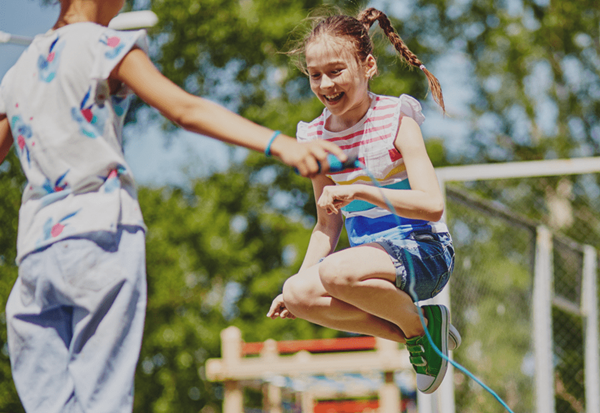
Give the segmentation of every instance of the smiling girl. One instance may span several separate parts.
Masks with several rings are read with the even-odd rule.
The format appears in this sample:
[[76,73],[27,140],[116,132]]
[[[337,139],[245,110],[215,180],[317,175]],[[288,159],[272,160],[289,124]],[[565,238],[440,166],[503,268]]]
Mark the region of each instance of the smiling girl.
[[[377,95],[369,91],[369,80],[378,73],[369,30],[376,20],[403,59],[426,74],[436,102],[444,109],[443,97],[437,80],[406,46],[394,30],[385,14],[371,7],[355,17],[337,15],[321,19],[305,39],[300,50],[305,56],[305,73],[309,76],[311,89],[325,107],[323,113],[311,122],[298,124],[297,136],[300,141],[324,140],[335,143],[350,157],[356,156],[384,189],[374,187],[365,170],[359,168],[312,178],[317,208],[317,219],[303,263],[298,273],[285,282],[282,294],[275,298],[267,315],[272,318],[302,318],[323,326],[349,332],[371,335],[407,344],[417,376],[418,390],[430,394],[440,386],[448,363],[435,352],[427,338],[414,302],[431,298],[438,294],[447,283],[454,266],[454,251],[450,234],[442,220],[444,202],[433,167],[426,150],[419,126],[424,120],[420,104],[407,94],[396,97]],[[461,337],[451,324],[448,309],[441,305],[422,306],[428,329],[436,345],[444,354],[460,345]],[[344,221],[350,241],[350,248],[334,253]],[[395,210],[388,210],[386,199]]]

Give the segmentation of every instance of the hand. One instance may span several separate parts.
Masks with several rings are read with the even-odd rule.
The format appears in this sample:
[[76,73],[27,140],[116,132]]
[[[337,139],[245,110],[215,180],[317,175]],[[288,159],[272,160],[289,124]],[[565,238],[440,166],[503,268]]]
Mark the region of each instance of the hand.
[[328,164],[326,159],[328,154],[331,153],[343,162],[347,160],[347,157],[339,147],[333,143],[324,140],[316,139],[312,141],[304,143],[299,143],[295,140],[284,136],[280,136],[273,143],[272,150],[283,162],[297,169],[300,175],[311,178],[321,173],[328,172]]
[[331,214],[333,213],[338,214],[340,209],[341,208],[349,204],[354,199],[356,191],[355,190],[355,185],[328,185],[323,188],[322,194],[317,202],[318,207],[326,210],[327,214]]
[[272,319],[276,319],[278,317],[285,319],[286,318],[293,319],[297,318],[287,309],[283,300],[283,295],[279,294],[273,301],[269,310],[266,316]]

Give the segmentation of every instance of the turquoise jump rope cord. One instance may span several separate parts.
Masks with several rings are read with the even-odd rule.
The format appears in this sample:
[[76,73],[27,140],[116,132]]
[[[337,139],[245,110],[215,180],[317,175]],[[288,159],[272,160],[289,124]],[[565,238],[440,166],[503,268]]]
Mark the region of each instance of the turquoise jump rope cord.
[[[409,292],[419,310],[418,313],[426,335],[430,343],[438,355],[444,359],[473,380],[489,393],[510,413],[514,413],[500,397],[491,389],[464,367],[452,360],[442,353],[434,343],[432,338],[426,326],[422,312],[417,300],[416,301],[417,296],[414,290],[413,271],[412,262],[408,259],[410,268],[406,269],[409,275]],[[379,189],[382,196],[391,213],[394,215],[394,216],[400,226],[400,217],[396,214],[395,210],[388,199],[383,192],[380,184],[379,183],[362,163],[356,161],[356,166],[364,170],[377,188]]]

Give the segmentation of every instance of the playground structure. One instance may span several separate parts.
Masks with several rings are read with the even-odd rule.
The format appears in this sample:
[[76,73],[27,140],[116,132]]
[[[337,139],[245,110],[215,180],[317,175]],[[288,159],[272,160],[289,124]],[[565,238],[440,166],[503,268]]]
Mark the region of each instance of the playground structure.
[[[243,343],[240,330],[236,327],[229,327],[221,332],[222,359],[209,359],[206,364],[206,375],[208,380],[223,382],[225,391],[223,406],[223,413],[240,413],[244,412],[243,399],[244,381],[261,380],[265,383],[264,411],[271,413],[282,413],[281,388],[273,378],[284,377],[301,380],[309,376],[334,376],[346,373],[359,373],[367,375],[375,373],[383,373],[383,382],[377,391],[378,402],[367,405],[364,410],[376,408],[379,413],[399,413],[401,398],[400,390],[394,379],[394,373],[398,371],[411,372],[414,381],[414,372],[410,364],[407,350],[399,348],[398,343],[373,337],[356,337],[335,339],[284,341],[267,340],[263,343]],[[369,388],[357,386],[346,391],[333,391],[321,386],[308,386],[300,392],[301,412],[315,412],[315,400],[329,400],[342,397],[349,398],[362,398],[371,396]]]

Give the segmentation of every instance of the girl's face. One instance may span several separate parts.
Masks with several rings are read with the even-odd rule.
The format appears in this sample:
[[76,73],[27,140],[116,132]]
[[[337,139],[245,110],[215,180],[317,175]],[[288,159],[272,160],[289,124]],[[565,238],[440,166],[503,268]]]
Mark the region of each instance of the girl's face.
[[370,100],[368,94],[368,80],[376,73],[376,63],[372,55],[368,56],[365,62],[360,64],[355,57],[352,42],[336,39],[329,36],[324,36],[311,41],[306,47],[306,61],[310,82],[311,89],[332,114],[332,123],[338,126],[331,125],[334,129],[347,128],[355,124],[364,116],[370,105]]

